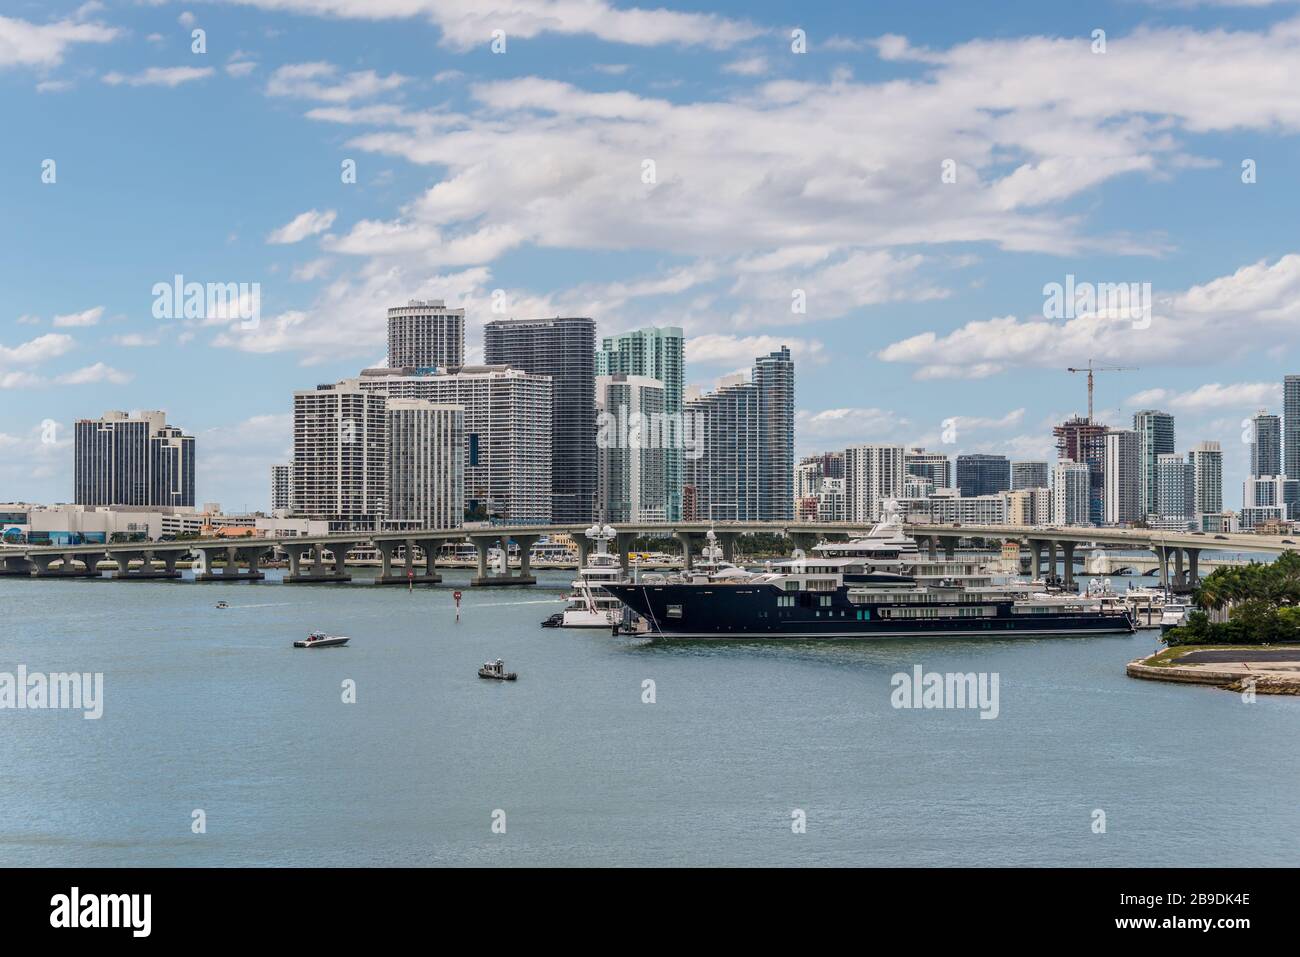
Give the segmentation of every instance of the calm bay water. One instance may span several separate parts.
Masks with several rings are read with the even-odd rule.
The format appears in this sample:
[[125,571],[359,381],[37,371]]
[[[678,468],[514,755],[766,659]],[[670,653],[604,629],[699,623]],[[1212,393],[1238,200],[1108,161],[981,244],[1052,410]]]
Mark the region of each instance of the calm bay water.
[[[1155,633],[1090,638],[803,643],[649,643],[605,633],[541,629],[573,573],[543,572],[538,588],[464,589],[462,621],[454,621],[452,591],[469,573],[450,571],[447,585],[413,592],[357,581],[345,587],[0,579],[0,670],[104,672],[105,716],[90,722],[76,712],[0,710],[0,865],[1019,865],[1295,865],[1300,837],[1300,763],[1295,760],[1300,700],[1262,696],[1253,705],[1223,691],[1140,682],[1124,676],[1124,663],[1156,645]],[[918,664],[928,670],[1000,674],[1000,716],[980,721],[977,711],[894,710],[889,678]],[[300,651],[289,645],[314,627],[353,636],[347,649]],[[521,677],[511,685],[480,680],[477,666],[499,656]],[[191,834],[191,811],[206,811],[207,834]],[[795,807],[807,813],[807,834],[790,832]],[[1093,809],[1105,810],[1107,833],[1091,833]],[[344,679],[356,681],[356,704],[341,702]],[[490,830],[495,809],[506,811],[506,834]],[[642,681],[655,681],[656,704],[642,703]]]

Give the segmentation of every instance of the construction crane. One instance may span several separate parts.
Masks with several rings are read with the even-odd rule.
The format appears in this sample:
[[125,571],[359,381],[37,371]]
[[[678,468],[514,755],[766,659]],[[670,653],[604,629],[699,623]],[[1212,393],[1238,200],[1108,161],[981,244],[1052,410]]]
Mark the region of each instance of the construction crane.
[[1087,367],[1081,368],[1070,367],[1066,370],[1071,373],[1087,373],[1088,405],[1088,423],[1093,422],[1094,402],[1094,373],[1101,372],[1140,371],[1135,367],[1099,367],[1093,365],[1093,360],[1089,359]]

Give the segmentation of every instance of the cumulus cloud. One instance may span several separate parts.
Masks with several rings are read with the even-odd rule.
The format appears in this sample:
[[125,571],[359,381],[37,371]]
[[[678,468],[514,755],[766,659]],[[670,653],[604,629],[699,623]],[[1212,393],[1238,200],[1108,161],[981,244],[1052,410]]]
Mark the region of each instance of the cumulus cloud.
[[67,19],[45,24],[35,24],[16,18],[0,16],[0,69],[12,67],[34,67],[45,68],[58,66],[71,46],[78,44],[100,44],[110,42],[122,34],[120,30],[102,24],[82,22]]
[[158,86],[171,88],[212,76],[216,71],[210,67],[195,67],[179,66],[177,67],[152,67],[135,74],[124,74],[116,71],[105,74],[102,78],[103,82],[112,86],[124,85],[134,87]]
[[487,5],[478,0],[234,0],[244,4],[270,10],[346,18],[377,20],[423,17],[441,28],[444,45],[463,50],[490,44],[494,30],[504,30],[508,42],[529,39],[546,33],[592,36],[602,40],[639,46],[678,45],[723,49],[762,34],[762,29],[746,22],[714,15],[635,7],[619,8],[605,0],[499,0]]
[[52,321],[54,327],[84,327],[97,325],[105,310],[104,306],[97,306],[80,312],[60,315],[56,315]]
[[383,77],[371,70],[353,72],[340,76],[337,67],[324,61],[281,66],[275,70],[268,81],[266,91],[271,96],[318,100],[333,103],[346,103],[356,99],[363,99],[398,89],[408,78],[395,73]]
[[338,214],[333,210],[319,211],[312,209],[297,216],[288,223],[272,232],[267,238],[268,244],[293,244],[328,230]]

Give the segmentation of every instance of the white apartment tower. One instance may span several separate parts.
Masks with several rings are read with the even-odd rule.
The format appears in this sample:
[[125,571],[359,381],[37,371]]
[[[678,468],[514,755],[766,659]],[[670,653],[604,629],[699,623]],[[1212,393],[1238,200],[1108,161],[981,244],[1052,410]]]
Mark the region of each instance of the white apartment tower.
[[329,522],[332,530],[374,530],[384,519],[387,478],[386,414],[384,397],[363,390],[356,378],[294,392],[292,499],[297,515]]
[[905,494],[906,452],[905,446],[882,444],[864,444],[849,447],[845,453],[845,496],[848,521],[863,523],[879,520],[885,500],[901,500]]
[[388,479],[386,526],[393,529],[453,528],[462,526],[464,511],[464,408],[458,405],[438,404],[422,399],[390,398],[387,403]]

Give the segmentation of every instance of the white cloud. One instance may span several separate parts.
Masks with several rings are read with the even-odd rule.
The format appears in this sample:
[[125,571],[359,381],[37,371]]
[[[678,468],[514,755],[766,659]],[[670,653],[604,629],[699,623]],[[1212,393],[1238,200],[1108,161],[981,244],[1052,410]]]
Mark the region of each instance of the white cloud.
[[89,384],[125,384],[133,378],[131,374],[120,371],[102,362],[98,362],[92,365],[71,372],[59,375],[53,379],[56,384],[78,385]]
[[759,76],[769,71],[769,64],[766,57],[759,55],[735,60],[723,65],[722,71],[742,76]]
[[74,339],[67,334],[47,333],[14,347],[10,347],[0,344],[0,363],[24,366],[33,366],[68,353],[75,345]]
[[498,0],[488,5],[479,0],[235,0],[245,4],[271,10],[347,18],[379,20],[424,16],[442,30],[444,44],[462,50],[489,45],[494,30],[504,30],[509,42],[530,39],[545,33],[592,36],[607,41],[639,46],[678,45],[722,49],[760,35],[763,31],[752,24],[711,14],[684,13],[661,8],[615,7],[605,0]]
[[333,210],[319,211],[312,209],[297,216],[288,223],[272,232],[265,241],[270,244],[293,244],[328,230],[338,214]]
[[84,327],[97,325],[105,310],[104,306],[97,306],[80,312],[55,316],[52,321],[52,325],[56,327]]
[[[1183,365],[1206,364],[1276,346],[1280,337],[1292,335],[1300,323],[1300,254],[1289,254],[1272,263],[1259,262],[1174,295],[1155,292],[1149,327],[1131,317],[1113,313],[1087,315],[1066,321],[1008,316],[970,322],[944,335],[930,330],[887,345],[878,355],[884,361],[915,364],[919,379],[985,378],[1015,367],[1069,367],[1094,358],[1099,365],[1164,364]],[[1131,276],[1110,276],[1096,281],[1137,281]]]
[[356,99],[365,99],[378,94],[395,90],[406,82],[407,78],[395,73],[383,77],[371,70],[348,73],[340,77],[335,66],[324,61],[281,66],[276,69],[267,82],[267,95],[311,99],[334,103],[346,103]]
[[14,18],[0,16],[0,69],[19,66],[30,67],[54,67],[61,63],[68,48],[76,44],[109,42],[121,35],[121,30],[101,24],[77,22],[73,20],[64,20],[40,25]]
[[185,83],[211,77],[215,71],[212,67],[181,67],[151,67],[139,73],[129,75],[118,72],[107,73],[102,78],[103,82],[111,86],[125,85],[134,87],[157,86],[173,88]]
[[1239,409],[1247,412],[1258,408],[1279,406],[1282,396],[1282,386],[1276,382],[1254,382],[1223,384],[1215,382],[1205,384],[1191,390],[1179,392],[1160,388],[1145,390],[1129,397],[1125,404],[1135,408],[1160,408],[1180,412],[1200,413]]
[[686,360],[693,365],[729,365],[735,363],[750,363],[755,357],[778,350],[783,346],[788,346],[794,359],[807,363],[816,363],[824,361],[825,346],[821,341],[768,335],[746,336],[715,334],[703,334],[689,337],[685,344]]
[[112,340],[115,344],[124,347],[134,348],[154,346],[159,344],[161,340],[159,336],[151,336],[135,333],[118,335],[114,336]]

